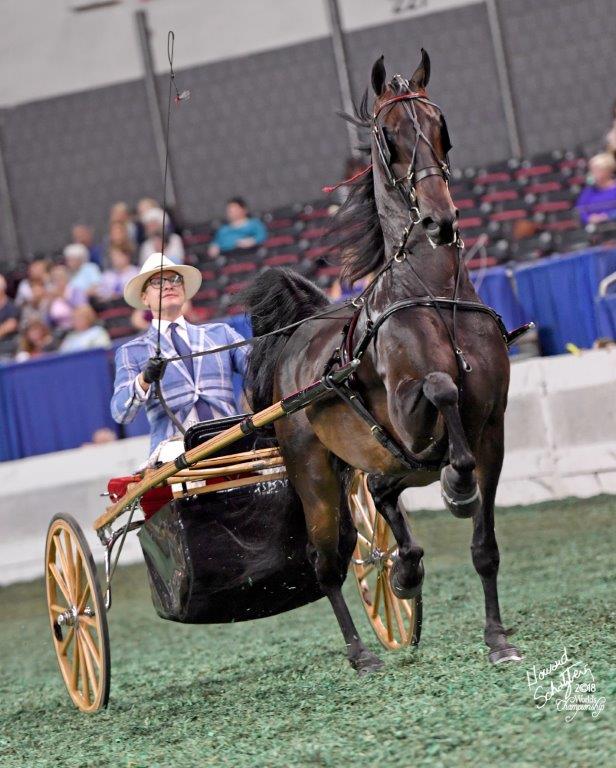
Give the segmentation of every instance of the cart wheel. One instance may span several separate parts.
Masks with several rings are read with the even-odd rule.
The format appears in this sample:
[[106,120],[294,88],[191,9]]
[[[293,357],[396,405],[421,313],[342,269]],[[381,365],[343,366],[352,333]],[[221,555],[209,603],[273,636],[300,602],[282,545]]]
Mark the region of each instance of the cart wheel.
[[353,569],[363,606],[374,631],[382,645],[389,650],[400,649],[410,644],[417,645],[420,639],[422,616],[422,603],[421,594],[409,600],[397,598],[390,585],[390,574],[397,545],[389,527],[385,520],[377,511],[367,485],[367,474],[356,470],[349,496],[350,509],[358,532],[357,542],[353,555]]
[[89,547],[81,529],[71,515],[56,515],[51,521],[47,535],[45,562],[47,598],[53,641],[62,676],[70,696],[76,706],[84,712],[94,712],[107,706],[110,686],[110,661],[109,638],[106,612],[96,574],[96,567]]

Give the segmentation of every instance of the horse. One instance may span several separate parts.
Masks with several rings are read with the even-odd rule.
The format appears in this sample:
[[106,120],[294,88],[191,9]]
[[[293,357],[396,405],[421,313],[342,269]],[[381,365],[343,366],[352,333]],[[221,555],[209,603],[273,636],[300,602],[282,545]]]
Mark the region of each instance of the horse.
[[440,481],[445,506],[457,517],[472,517],[471,561],[482,582],[485,599],[485,638],[491,662],[520,661],[523,655],[507,640],[512,631],[502,626],[497,589],[499,554],[494,527],[494,501],[504,454],[503,426],[509,382],[509,359],[501,330],[476,294],[461,256],[458,215],[448,187],[450,141],[443,113],[427,96],[431,60],[422,48],[420,64],[410,79],[397,75],[388,83],[383,57],[374,63],[371,79],[375,97],[372,113],[368,109],[368,90],[352,119],[370,130],[370,171],[353,181],[353,191],[340,217],[344,257],[343,272],[351,281],[372,273],[372,281],[353,307],[352,321],[347,306],[335,307],[323,318],[330,300],[313,283],[291,270],[273,267],[257,277],[244,297],[256,337],[305,319],[296,329],[256,340],[246,374],[255,412],[320,378],[343,359],[360,358],[349,389],[333,386],[327,395],[300,412],[275,423],[276,434],[292,486],[301,500],[309,542],[309,553],[321,589],[330,602],[344,638],[350,665],[363,675],[381,668],[383,662],[363,644],[341,591],[356,532],[350,525],[344,485],[350,467],[368,472],[368,485],[378,510],[392,529],[398,548],[390,582],[397,597],[408,598],[419,595],[424,577],[423,553],[398,502],[402,490]]

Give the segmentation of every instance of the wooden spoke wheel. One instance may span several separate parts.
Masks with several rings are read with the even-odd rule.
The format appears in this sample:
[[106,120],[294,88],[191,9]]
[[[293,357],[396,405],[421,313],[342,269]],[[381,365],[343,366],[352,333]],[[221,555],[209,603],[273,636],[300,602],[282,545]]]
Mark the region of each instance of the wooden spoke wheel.
[[418,644],[421,632],[422,610],[421,594],[409,600],[397,598],[390,585],[390,575],[397,547],[394,537],[386,521],[377,511],[367,485],[367,474],[356,470],[349,496],[349,504],[358,535],[357,542],[353,555],[353,569],[363,606],[374,631],[383,646],[391,650],[399,649],[411,644]]
[[56,515],[52,520],[48,529],[45,558],[46,588],[52,637],[61,673],[70,696],[76,706],[84,712],[94,712],[107,706],[110,682],[110,662],[109,639],[106,611],[96,575],[96,567],[81,528],[70,515]]

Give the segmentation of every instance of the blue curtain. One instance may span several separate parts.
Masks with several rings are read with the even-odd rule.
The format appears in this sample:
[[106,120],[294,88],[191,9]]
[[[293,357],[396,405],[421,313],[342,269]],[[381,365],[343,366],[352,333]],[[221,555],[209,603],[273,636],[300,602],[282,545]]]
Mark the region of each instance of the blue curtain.
[[599,335],[595,310],[595,298],[599,283],[604,277],[616,270],[616,249],[590,251],[564,256],[559,256],[534,264],[519,266],[515,269],[515,277],[520,301],[527,316],[537,324],[543,355],[563,354],[569,341],[581,347],[590,347]]
[[500,314],[507,329],[512,330],[528,321],[526,314],[515,293],[511,277],[507,270],[502,267],[496,267],[482,272],[471,272],[471,279],[479,295],[485,304],[493,308]]
[[109,412],[112,385],[107,353],[104,349],[48,357],[0,368],[0,415],[2,419],[0,430],[0,460],[8,460],[76,447],[90,441],[95,430],[106,426],[118,432]]

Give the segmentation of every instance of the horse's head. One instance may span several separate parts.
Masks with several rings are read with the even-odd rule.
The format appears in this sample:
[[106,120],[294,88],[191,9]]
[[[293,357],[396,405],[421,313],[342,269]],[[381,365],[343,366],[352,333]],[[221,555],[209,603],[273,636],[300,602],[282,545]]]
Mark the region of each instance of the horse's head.
[[429,100],[426,91],[430,73],[430,60],[423,48],[421,64],[409,80],[396,74],[388,84],[383,58],[377,59],[372,70],[372,85],[376,95],[372,117],[372,154],[375,172],[390,195],[402,199],[414,221],[420,222],[433,245],[451,244],[456,240],[458,212],[453,203],[448,186],[449,169],[447,155],[451,147],[445,121],[440,108]]

